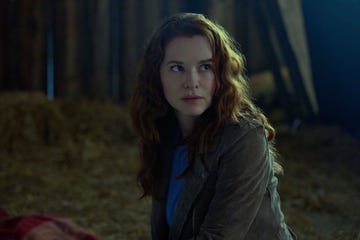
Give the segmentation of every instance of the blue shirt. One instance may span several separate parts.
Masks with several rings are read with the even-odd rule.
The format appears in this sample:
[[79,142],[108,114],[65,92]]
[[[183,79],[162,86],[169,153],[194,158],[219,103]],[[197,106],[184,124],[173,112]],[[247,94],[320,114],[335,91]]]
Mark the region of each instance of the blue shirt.
[[178,204],[181,192],[184,182],[184,178],[176,179],[176,176],[179,176],[188,166],[187,147],[186,145],[183,145],[176,147],[173,157],[172,161],[171,174],[170,176],[168,190],[166,206],[166,219],[169,226],[171,226],[173,222],[174,215]]

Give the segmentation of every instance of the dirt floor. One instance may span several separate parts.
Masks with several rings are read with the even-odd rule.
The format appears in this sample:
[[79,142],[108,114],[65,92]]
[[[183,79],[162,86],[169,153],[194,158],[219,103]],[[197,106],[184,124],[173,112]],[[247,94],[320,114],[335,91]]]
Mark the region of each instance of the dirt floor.
[[[149,238],[149,200],[138,200],[139,190],[135,183],[135,174],[137,166],[137,151],[134,137],[131,131],[126,108],[103,103],[48,101],[40,94],[13,93],[0,95],[0,131],[2,135],[0,139],[0,206],[12,215],[37,214],[49,214],[69,218],[79,225],[91,231],[104,240],[121,239],[137,240]],[[333,239],[360,240],[360,141],[353,138],[335,126],[316,125],[318,126],[303,126],[295,132],[285,127],[278,127],[277,145],[285,172],[280,178],[279,190],[287,222],[297,234],[300,239],[314,240],[322,239],[326,240]]]

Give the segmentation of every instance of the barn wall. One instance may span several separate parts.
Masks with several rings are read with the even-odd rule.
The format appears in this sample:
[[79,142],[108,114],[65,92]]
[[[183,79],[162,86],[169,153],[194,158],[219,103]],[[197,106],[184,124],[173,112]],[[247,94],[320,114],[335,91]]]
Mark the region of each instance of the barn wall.
[[[128,100],[134,87],[134,79],[138,60],[142,54],[144,46],[155,27],[159,25],[164,18],[177,12],[198,12],[206,14],[223,26],[238,40],[247,60],[247,70],[249,75],[264,71],[272,71],[273,78],[276,83],[276,93],[286,97],[290,96],[281,75],[282,62],[274,60],[277,51],[281,51],[268,39],[263,40],[264,34],[259,34],[264,28],[264,24],[259,21],[262,12],[257,10],[258,1],[213,0],[209,1],[203,0],[196,1],[164,0],[149,1],[145,0],[41,0],[3,0],[1,4],[1,18],[6,20],[0,24],[0,33],[5,36],[0,42],[3,47],[0,60],[0,86],[2,90],[19,90],[40,91],[46,92],[48,82],[46,76],[49,41],[46,34],[52,33],[54,37],[53,43],[54,49],[54,90],[55,97],[74,99],[84,98],[103,100],[110,99],[116,102]],[[262,19],[271,19],[271,12],[267,12],[268,16]],[[267,52],[268,48],[272,48],[272,53]]]
[[6,67],[6,62],[5,60],[7,55],[6,51],[7,47],[7,33],[6,35],[7,29],[7,17],[8,19],[7,13],[8,5],[7,1],[0,1],[0,90],[4,89],[7,87],[7,83],[5,79],[6,74],[5,72],[7,68]]
[[0,87],[3,89],[13,89],[37,91],[43,91],[45,88],[45,70],[46,38],[46,0],[36,0],[28,1],[24,0],[12,1],[7,0],[0,3],[1,19],[0,34],[1,34],[0,67],[1,71],[0,78]]

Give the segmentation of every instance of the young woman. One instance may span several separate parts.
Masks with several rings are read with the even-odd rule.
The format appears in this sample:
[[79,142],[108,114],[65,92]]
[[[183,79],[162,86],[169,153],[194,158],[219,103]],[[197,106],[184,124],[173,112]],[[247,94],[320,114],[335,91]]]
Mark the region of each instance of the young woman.
[[278,181],[274,174],[281,172],[281,167],[275,160],[275,154],[273,143],[275,132],[263,114],[252,102],[248,93],[248,87],[244,73],[244,60],[234,41],[223,28],[200,14],[184,13],[172,16],[159,27],[148,43],[137,77],[137,84],[131,104],[131,115],[135,129],[140,138],[141,166],[138,175],[138,180],[143,190],[143,196],[152,196],[151,230],[152,239],[166,240],[193,239],[203,240],[278,239],[295,239],[294,235],[286,225],[280,205],[280,199],[276,189]]

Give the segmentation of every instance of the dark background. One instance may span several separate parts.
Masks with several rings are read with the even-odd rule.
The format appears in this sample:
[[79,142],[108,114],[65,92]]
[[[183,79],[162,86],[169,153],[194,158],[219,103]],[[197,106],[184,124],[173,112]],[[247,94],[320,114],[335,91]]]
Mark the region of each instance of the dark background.
[[307,35],[313,71],[314,83],[320,108],[320,116],[323,121],[340,124],[350,130],[355,136],[360,137],[360,132],[358,126],[360,119],[360,73],[359,68],[360,44],[360,1],[349,1],[331,0],[326,2],[316,1],[303,1],[303,8]]

